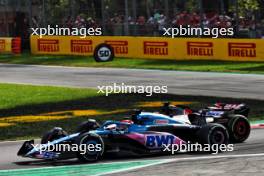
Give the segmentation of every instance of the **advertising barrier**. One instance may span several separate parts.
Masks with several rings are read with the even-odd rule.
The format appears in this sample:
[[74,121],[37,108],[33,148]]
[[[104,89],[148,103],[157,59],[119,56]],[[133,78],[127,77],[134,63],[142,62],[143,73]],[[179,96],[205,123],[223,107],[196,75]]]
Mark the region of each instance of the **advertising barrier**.
[[12,38],[0,38],[0,53],[11,53],[12,51]]
[[0,38],[0,53],[7,53],[7,54],[11,53],[16,54],[20,54],[21,52],[21,38]]
[[70,55],[77,55],[92,56],[96,46],[102,43],[107,43],[113,47],[116,57],[142,58],[149,59],[163,59],[186,60],[218,60],[241,61],[264,61],[264,40],[260,39],[216,39],[194,38],[179,38],[149,37],[130,37],[124,36],[120,37],[106,36],[86,37],[84,40],[77,36],[44,36],[40,38],[37,36],[31,36],[31,52],[34,54]]

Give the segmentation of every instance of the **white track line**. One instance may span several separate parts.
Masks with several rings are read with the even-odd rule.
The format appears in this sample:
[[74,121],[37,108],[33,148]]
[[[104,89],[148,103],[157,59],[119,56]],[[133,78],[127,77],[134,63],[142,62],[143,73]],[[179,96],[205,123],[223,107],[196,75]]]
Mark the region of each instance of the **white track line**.
[[[22,171],[33,170],[50,169],[58,168],[58,169],[70,167],[74,168],[82,166],[85,166],[85,164],[75,164],[77,165],[73,165],[57,166],[50,166],[44,167],[30,168],[14,169],[0,170],[0,174],[1,173],[13,171]],[[115,164],[119,164],[135,162],[141,162],[142,160],[131,160],[127,161],[119,161],[113,162],[109,161],[109,162],[98,163],[86,164],[89,166],[104,165]],[[150,164],[146,164],[149,166],[160,164],[167,163],[169,159],[161,159],[160,161],[156,161],[159,159],[155,159],[151,160],[151,159],[149,160],[143,160],[144,161],[154,161],[154,163]],[[138,167],[144,167],[142,166],[135,166]],[[144,166],[146,166],[145,163]],[[134,169],[136,168],[134,167],[133,167]]]
[[[20,140],[16,140],[4,141],[0,141],[0,144],[7,143],[18,143],[28,141],[26,139],[22,140],[24,139]],[[40,138],[36,139],[32,139],[35,141],[40,141]]]

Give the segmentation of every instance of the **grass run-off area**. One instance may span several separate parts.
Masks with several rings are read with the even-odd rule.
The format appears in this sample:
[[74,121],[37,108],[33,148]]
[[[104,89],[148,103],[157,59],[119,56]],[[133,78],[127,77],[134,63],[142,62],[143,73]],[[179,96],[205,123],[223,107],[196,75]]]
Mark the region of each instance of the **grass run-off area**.
[[179,61],[171,60],[151,60],[131,58],[115,58],[113,62],[99,63],[95,62],[92,57],[76,56],[55,56],[33,55],[26,53],[19,56],[5,55],[0,55],[0,63],[23,64],[28,64],[51,65],[69,66],[86,67],[105,67],[128,68],[153,69],[175,70],[198,71],[226,72],[243,73],[253,73],[264,74],[264,62],[244,62],[207,60],[194,60],[190,61],[183,60]]
[[76,129],[77,125],[89,118],[95,119],[100,123],[105,120],[119,120],[130,116],[134,109],[142,109],[146,111],[159,111],[160,108],[163,102],[170,101],[174,104],[182,104],[190,106],[192,108],[198,109],[217,102],[238,103],[243,102],[249,105],[251,109],[250,118],[251,120],[260,119],[264,119],[264,109],[263,111],[264,101],[255,100],[237,99],[194,96],[188,96],[165,94],[155,94],[149,98],[143,94],[112,94],[107,97],[102,94],[97,94],[97,90],[76,88],[51,87],[45,86],[35,86],[11,84],[0,84],[0,140],[9,140],[31,138],[36,138],[41,136],[46,131],[55,126],[59,126],[71,133]]

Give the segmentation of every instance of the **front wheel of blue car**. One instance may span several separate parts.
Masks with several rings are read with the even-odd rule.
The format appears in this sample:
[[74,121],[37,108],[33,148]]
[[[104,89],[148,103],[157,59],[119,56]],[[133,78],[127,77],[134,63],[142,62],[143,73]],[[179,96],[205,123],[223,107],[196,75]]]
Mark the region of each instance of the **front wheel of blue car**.
[[58,127],[54,127],[54,128],[44,134],[41,139],[41,144],[48,144],[46,143],[51,142],[57,139],[64,137],[68,135],[67,132],[62,129],[63,128]]
[[95,162],[101,158],[104,152],[104,144],[103,140],[99,135],[90,133],[84,133],[79,136],[76,142],[76,143],[78,147],[77,157],[80,161],[85,162]]

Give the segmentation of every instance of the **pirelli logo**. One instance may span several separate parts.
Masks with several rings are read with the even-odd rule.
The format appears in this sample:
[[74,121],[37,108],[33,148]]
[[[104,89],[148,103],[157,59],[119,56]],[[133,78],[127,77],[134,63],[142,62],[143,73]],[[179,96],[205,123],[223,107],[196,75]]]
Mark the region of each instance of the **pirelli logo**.
[[111,45],[113,47],[115,55],[116,54],[128,54],[128,41],[113,41],[107,40],[109,41],[105,41],[105,43]]
[[49,39],[38,39],[38,51],[43,52],[59,52],[59,40]]
[[92,40],[71,40],[71,52],[76,53],[92,53],[93,51]]
[[254,43],[228,43],[228,48],[229,56],[234,57],[252,57],[250,58],[256,57],[256,44]]
[[0,52],[6,51],[5,50],[5,40],[0,40]]
[[144,44],[144,54],[147,55],[151,55],[164,56],[168,55],[168,42],[159,42],[145,41]]
[[211,42],[187,42],[187,54],[190,56],[212,56],[214,55],[213,50],[213,43]]

